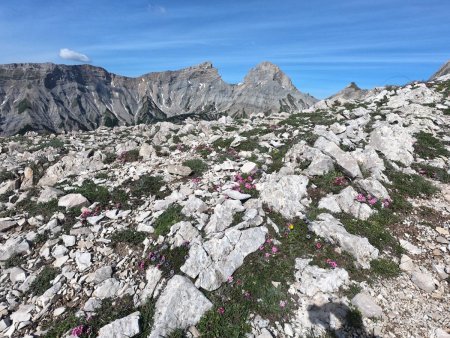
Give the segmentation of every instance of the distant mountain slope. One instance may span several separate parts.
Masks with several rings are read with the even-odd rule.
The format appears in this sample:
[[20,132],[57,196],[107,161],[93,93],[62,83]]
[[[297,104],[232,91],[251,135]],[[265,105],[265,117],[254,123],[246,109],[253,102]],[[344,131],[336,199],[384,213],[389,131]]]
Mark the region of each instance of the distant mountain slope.
[[0,135],[11,135],[31,130],[39,132],[63,132],[73,130],[93,130],[99,126],[130,125],[180,117],[198,115],[205,118],[210,118],[217,114],[246,115],[263,112],[267,114],[280,111],[293,112],[309,107],[317,101],[313,96],[299,92],[287,76],[275,65],[268,62],[261,63],[248,73],[242,84],[234,85],[225,83],[211,63],[206,62],[199,65],[180,70],[151,73],[135,78],[125,77],[110,73],[102,68],[86,65],[57,65],[49,63],[39,64],[14,64],[0,65]]
[[432,76],[430,79],[430,80],[434,80],[440,77],[445,75],[449,75],[450,73],[450,60],[446,63],[434,74]]

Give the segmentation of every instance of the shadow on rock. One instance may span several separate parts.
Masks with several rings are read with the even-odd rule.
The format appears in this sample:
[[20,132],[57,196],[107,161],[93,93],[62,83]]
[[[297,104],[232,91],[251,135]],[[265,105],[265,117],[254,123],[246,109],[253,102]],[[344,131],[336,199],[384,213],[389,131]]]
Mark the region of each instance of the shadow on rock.
[[350,307],[340,302],[336,303],[330,302],[321,306],[315,305],[311,305],[308,309],[308,313],[309,319],[312,324],[325,330],[328,334],[327,336],[342,338],[354,337],[363,338],[380,338],[380,336],[376,335],[372,332],[367,332],[364,326],[361,313],[357,310]]

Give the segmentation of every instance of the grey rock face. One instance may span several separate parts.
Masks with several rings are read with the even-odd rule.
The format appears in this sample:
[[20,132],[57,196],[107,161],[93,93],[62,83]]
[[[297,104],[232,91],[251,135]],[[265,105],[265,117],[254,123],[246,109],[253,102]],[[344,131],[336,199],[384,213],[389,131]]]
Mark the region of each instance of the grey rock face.
[[442,76],[450,74],[450,61],[449,61],[443,65],[436,73],[431,76],[430,80],[434,80]]
[[327,214],[320,214],[317,218],[318,220],[310,224],[309,228],[318,235],[330,241],[330,242],[338,244],[342,249],[348,252],[355,257],[359,265],[363,268],[370,269],[370,261],[377,258],[379,251],[369,243],[367,239],[348,233],[340,222],[331,215]]
[[336,162],[343,170],[347,174],[351,177],[362,177],[362,173],[356,160],[348,153],[339,148],[336,144],[328,140],[323,137],[319,137],[315,143],[314,147],[320,150],[327,155],[333,158]]
[[414,270],[411,276],[411,280],[416,286],[425,291],[430,293],[434,291],[436,287],[435,284],[434,280],[431,274],[429,273],[424,273],[418,270]]
[[104,326],[99,330],[97,338],[117,338],[132,337],[136,335],[140,332],[139,324],[140,312],[135,312],[125,317],[118,319]]
[[184,329],[197,323],[205,312],[212,308],[212,304],[192,283],[188,278],[176,274],[169,282],[155,305],[155,311],[153,328],[149,338],[155,338],[164,337],[176,329],[180,328]]
[[244,115],[262,112],[294,112],[310,106],[317,101],[312,96],[299,92],[284,73],[276,66],[268,62],[261,63],[249,72],[242,84],[232,85],[225,83],[211,63],[207,62],[202,64],[177,71],[170,71],[148,74],[135,78],[130,78],[109,73],[104,69],[88,65],[57,65],[49,63],[41,64],[9,64],[0,66],[0,113],[2,117],[0,125],[0,135],[10,135],[31,130],[39,132],[61,132],[73,130],[92,130],[100,126],[130,125],[197,115],[205,117],[221,113],[232,115]]
[[83,196],[80,194],[69,194],[60,198],[58,202],[58,206],[63,207],[67,209],[78,207],[85,206],[89,203],[87,199]]
[[323,269],[316,266],[309,266],[310,259],[302,259],[298,258],[295,262],[295,269],[298,271],[295,273],[295,277],[299,282],[299,291],[308,296],[313,296],[319,293],[329,293],[336,292],[342,286],[346,285],[349,281],[349,276],[346,270],[339,268],[331,270]]
[[30,249],[30,246],[28,242],[23,238],[19,237],[14,237],[16,238],[11,238],[7,240],[4,244],[0,244],[0,261],[5,261],[7,260],[14,255],[26,252]]
[[306,209],[302,203],[302,199],[307,195],[307,186],[309,179],[305,176],[293,175],[281,176],[281,177],[275,174],[270,174],[261,189],[261,200],[280,213],[286,218],[291,219],[297,216],[301,216],[301,213]]
[[382,316],[383,312],[382,313],[382,308],[376,304],[375,300],[371,296],[363,292],[358,294],[351,300],[352,304],[358,308],[364,317],[371,318],[379,318]]
[[233,228],[225,231],[225,235],[221,238],[214,238],[202,244],[196,242],[190,247],[189,256],[185,263],[181,268],[182,271],[192,278],[198,277],[196,283],[196,287],[201,287],[209,291],[215,290],[233,274],[235,270],[242,265],[245,257],[259,248],[265,241],[265,236],[268,230],[262,226],[241,231]]

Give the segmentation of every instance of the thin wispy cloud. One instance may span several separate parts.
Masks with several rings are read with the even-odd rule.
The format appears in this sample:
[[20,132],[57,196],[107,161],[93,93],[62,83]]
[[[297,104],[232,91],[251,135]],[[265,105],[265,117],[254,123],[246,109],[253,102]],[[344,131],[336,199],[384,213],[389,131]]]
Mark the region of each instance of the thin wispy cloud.
[[147,7],[147,9],[150,13],[164,15],[168,12],[167,11],[166,7],[160,5],[154,4],[149,4]]
[[91,62],[90,58],[86,55],[67,48],[64,48],[60,49],[59,55],[62,59],[69,60],[73,61],[84,62],[88,63]]
[[[95,58],[95,64],[119,75],[135,76],[155,71],[180,69],[210,59],[226,82],[240,83],[248,70],[265,59],[280,66],[300,90],[309,92],[320,98],[333,94],[352,81],[365,88],[382,85],[397,74],[414,79],[426,79],[450,58],[450,26],[447,22],[450,9],[450,2],[439,0],[380,0],[375,2],[319,0],[312,2],[293,0],[253,0],[239,1],[133,0],[111,4],[110,0],[59,2],[47,7],[30,0],[20,2],[0,1],[0,38],[2,48],[0,63],[27,62],[60,62],[66,60],[82,62]],[[62,46],[74,46],[72,50],[63,50],[59,56],[54,52]]]

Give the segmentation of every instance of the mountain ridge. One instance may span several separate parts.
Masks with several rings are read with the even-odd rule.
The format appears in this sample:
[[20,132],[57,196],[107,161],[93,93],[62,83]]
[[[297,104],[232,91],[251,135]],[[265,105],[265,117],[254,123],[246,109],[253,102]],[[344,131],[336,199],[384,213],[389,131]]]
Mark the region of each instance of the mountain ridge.
[[211,62],[207,61],[184,69],[149,73],[136,77],[130,77],[114,74],[103,68],[86,64],[80,65],[64,65],[49,63],[17,63],[0,65],[0,135],[6,136],[29,131],[61,133],[76,130],[92,130],[100,126],[130,125],[186,116],[198,116],[210,118],[223,114],[235,116],[244,116],[262,112],[268,114],[281,111],[292,113],[308,107],[317,101],[314,97],[299,91],[279,67],[269,62],[264,62],[251,69],[241,84],[229,84],[225,82]]

